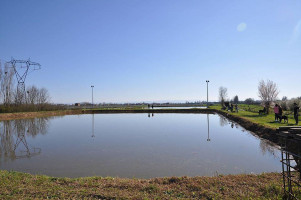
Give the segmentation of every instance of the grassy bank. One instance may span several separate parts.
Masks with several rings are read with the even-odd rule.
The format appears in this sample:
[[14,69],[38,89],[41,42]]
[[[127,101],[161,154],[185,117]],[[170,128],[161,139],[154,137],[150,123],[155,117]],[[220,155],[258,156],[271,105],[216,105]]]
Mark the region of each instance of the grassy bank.
[[16,172],[0,171],[0,199],[281,199],[283,196],[281,175],[277,173],[269,173],[258,175],[228,175],[224,176],[220,175],[215,177],[183,177],[179,178],[175,177],[167,178],[143,179],[136,179],[106,178],[96,177],[72,179],[68,178],[57,178]]
[[275,129],[280,127],[281,126],[294,126],[295,122],[293,116],[290,111],[285,111],[284,114],[287,114],[289,123],[284,123],[283,119],[282,122],[283,123],[275,122],[275,117],[273,112],[267,115],[259,115],[257,111],[263,109],[263,107],[255,105],[249,105],[251,106],[245,105],[239,105],[239,113],[221,110],[221,106],[219,105],[213,105],[215,106],[210,106],[211,109],[215,109],[220,111],[226,113],[243,118],[252,122],[266,127]]
[[81,114],[84,112],[81,110],[59,110],[55,111],[47,111],[29,112],[25,112],[7,113],[1,113],[0,116],[0,121],[8,120],[21,119],[31,118],[40,117],[44,117],[55,116],[70,115]]

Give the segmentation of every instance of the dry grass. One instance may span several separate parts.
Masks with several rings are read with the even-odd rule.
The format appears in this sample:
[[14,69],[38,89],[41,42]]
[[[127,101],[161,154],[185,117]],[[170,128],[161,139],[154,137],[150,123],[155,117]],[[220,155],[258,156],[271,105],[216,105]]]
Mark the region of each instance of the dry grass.
[[177,177],[165,178],[143,179],[127,179],[106,177],[108,178],[95,177],[74,179],[66,178],[57,178],[45,176],[33,175],[17,172],[0,171],[0,199],[281,199],[283,196],[281,175],[277,173],[269,173],[258,175],[231,175],[212,177]]

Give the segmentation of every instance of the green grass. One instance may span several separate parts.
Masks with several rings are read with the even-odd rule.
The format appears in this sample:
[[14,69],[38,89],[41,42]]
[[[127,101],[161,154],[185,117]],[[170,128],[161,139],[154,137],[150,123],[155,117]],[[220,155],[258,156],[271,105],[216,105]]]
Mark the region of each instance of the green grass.
[[176,177],[164,178],[142,179],[128,179],[107,177],[107,178],[98,177],[78,178],[74,179],[68,178],[59,178],[37,175],[33,175],[17,172],[0,171],[0,199],[282,199],[283,195],[282,184],[282,176],[278,173],[266,173],[258,175],[221,175],[213,177]]
[[240,117],[248,120],[254,123],[256,123],[269,128],[273,128],[275,129],[280,127],[281,126],[294,126],[295,122],[293,116],[290,111],[284,111],[284,114],[288,116],[289,123],[284,123],[283,119],[282,122],[283,123],[275,122],[275,117],[273,111],[272,112],[271,110],[269,115],[260,115],[259,116],[258,111],[263,109],[263,107],[258,105],[250,105],[241,104],[243,105],[238,105],[239,109],[239,113],[234,112],[226,111],[221,110],[221,107],[220,105],[209,106],[212,109],[220,110],[226,113]]

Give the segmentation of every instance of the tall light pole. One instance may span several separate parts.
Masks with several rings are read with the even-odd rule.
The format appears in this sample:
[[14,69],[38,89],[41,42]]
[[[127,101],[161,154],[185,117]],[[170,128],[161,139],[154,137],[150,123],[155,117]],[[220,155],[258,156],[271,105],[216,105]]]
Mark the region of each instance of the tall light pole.
[[206,80],[207,86],[207,108],[209,108],[208,101],[208,86],[209,80]]
[[91,84],[92,92],[92,109],[94,107],[93,98],[93,90],[94,86],[92,85]]

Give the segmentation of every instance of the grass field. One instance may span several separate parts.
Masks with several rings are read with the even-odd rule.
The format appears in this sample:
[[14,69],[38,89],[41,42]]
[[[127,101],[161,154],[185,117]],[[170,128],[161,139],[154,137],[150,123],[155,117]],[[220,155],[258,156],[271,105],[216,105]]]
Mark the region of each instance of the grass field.
[[0,199],[146,199],[237,199],[282,199],[283,195],[281,174],[277,173],[269,173],[257,175],[220,175],[213,177],[178,177],[146,179],[130,179],[93,177],[73,179],[67,178],[57,178],[16,172],[0,171]]
[[232,115],[238,116],[242,118],[244,118],[252,122],[271,128],[278,128],[281,126],[293,126],[295,125],[295,121],[293,117],[293,115],[291,111],[284,111],[283,113],[288,116],[288,119],[289,123],[284,123],[284,121],[281,122],[283,123],[275,122],[275,117],[273,111],[272,112],[271,110],[269,115],[260,115],[259,116],[258,111],[263,109],[263,107],[258,105],[250,105],[240,104],[238,105],[239,111],[238,113],[234,112],[226,111],[221,110],[221,105],[218,105],[210,106],[211,109],[214,109],[223,111]]

